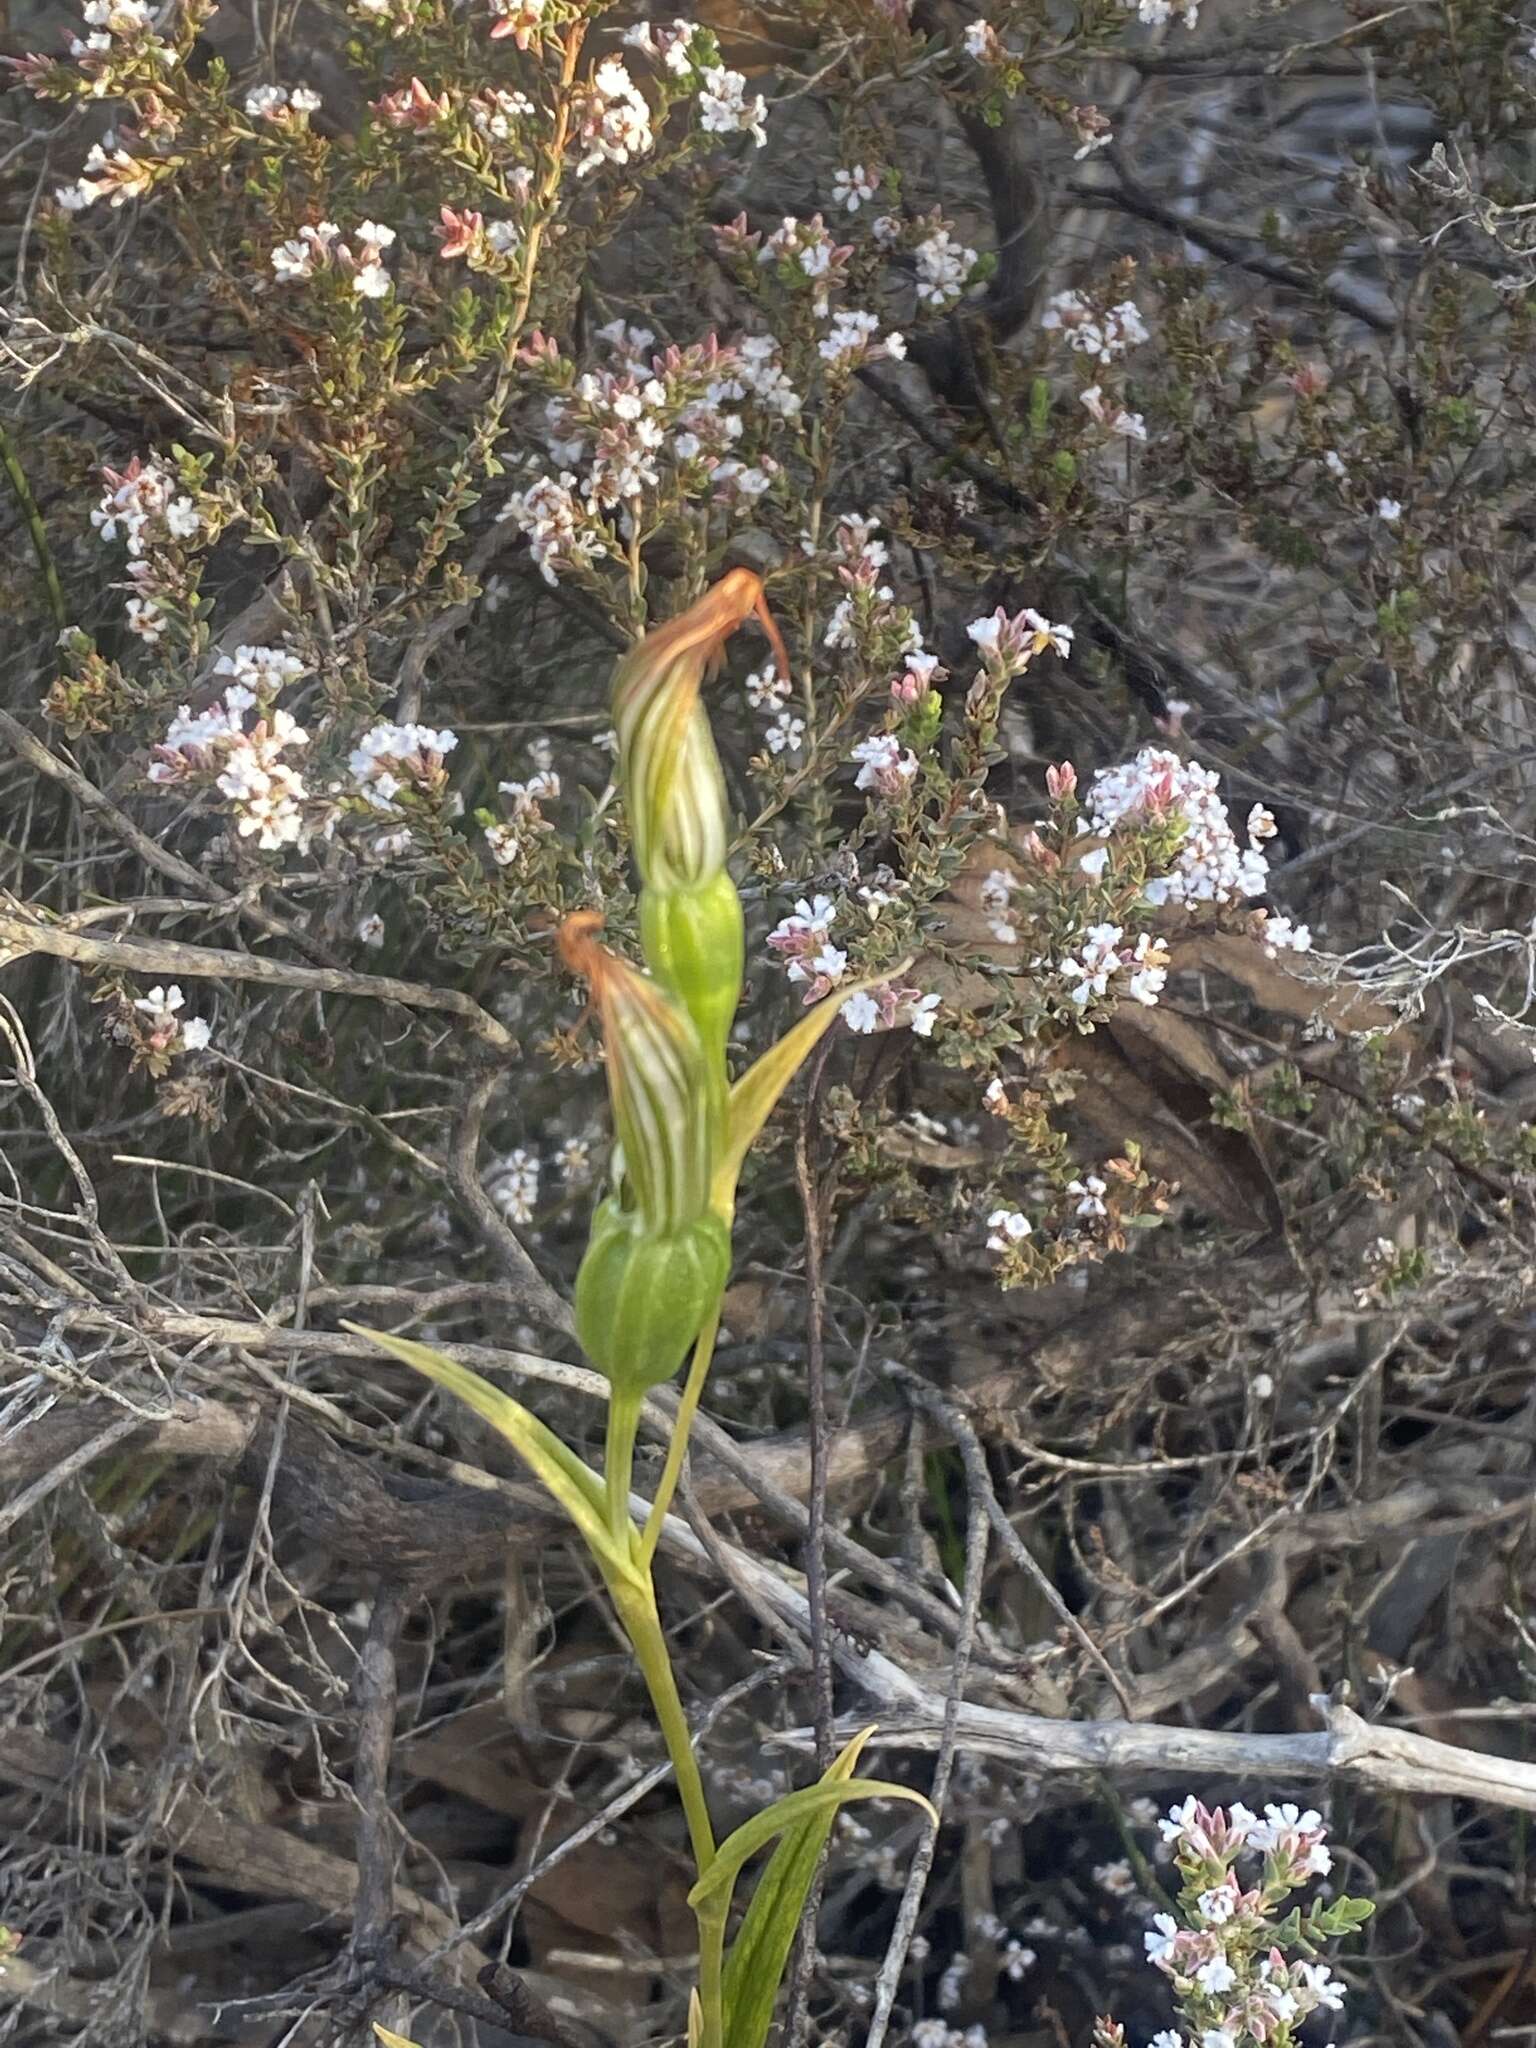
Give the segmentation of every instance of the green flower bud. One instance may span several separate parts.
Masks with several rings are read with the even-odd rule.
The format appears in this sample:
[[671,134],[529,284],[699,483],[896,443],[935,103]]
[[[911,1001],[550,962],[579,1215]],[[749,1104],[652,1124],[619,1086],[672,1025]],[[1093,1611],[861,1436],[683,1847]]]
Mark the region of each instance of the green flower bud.
[[643,883],[663,889],[698,887],[723,871],[729,836],[728,802],[719,757],[698,696],[705,672],[717,666],[726,638],[755,613],[770,636],[783,675],[788,673],[787,657],[766,609],[761,580],[750,570],[736,568],[688,610],[650,634],[617,665],[614,692],[614,719],[620,745],[620,778],[626,794],[636,861]]
[[639,898],[640,930],[646,960],[659,981],[685,1006],[697,1029],[712,1068],[723,1078],[727,1037],[740,1000],[744,971],[744,920],[739,896],[729,874],[722,868],[712,880],[694,888],[644,887]]
[[708,1214],[667,1235],[648,1233],[637,1212],[627,1210],[611,1196],[600,1203],[575,1288],[576,1331],[584,1352],[620,1395],[637,1395],[675,1375],[724,1288],[730,1261],[729,1233],[720,1218]]
[[622,1159],[622,1188],[649,1233],[660,1237],[674,1234],[707,1212],[716,1144],[715,1091],[698,1031],[684,1008],[658,984],[603,947],[594,936],[603,921],[594,911],[568,916],[559,933],[560,948],[567,965],[588,978],[603,1027],[610,1098]]

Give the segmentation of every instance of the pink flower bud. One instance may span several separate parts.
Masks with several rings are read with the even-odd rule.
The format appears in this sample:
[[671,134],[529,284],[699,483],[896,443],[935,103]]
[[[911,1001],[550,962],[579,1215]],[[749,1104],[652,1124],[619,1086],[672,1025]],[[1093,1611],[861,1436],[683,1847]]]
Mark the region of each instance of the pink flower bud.
[[1056,765],[1048,766],[1046,772],[1046,787],[1049,795],[1054,801],[1072,797],[1075,793],[1077,785],[1077,776],[1075,768],[1069,761]]

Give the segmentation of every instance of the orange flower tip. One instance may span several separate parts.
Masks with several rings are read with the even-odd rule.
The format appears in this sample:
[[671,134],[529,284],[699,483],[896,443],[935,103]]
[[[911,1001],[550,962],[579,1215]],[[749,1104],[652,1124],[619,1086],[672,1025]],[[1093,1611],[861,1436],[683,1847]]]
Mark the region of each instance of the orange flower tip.
[[557,943],[561,958],[569,970],[590,980],[595,980],[601,971],[605,951],[596,938],[606,923],[603,915],[594,909],[570,913],[562,922],[557,933]]

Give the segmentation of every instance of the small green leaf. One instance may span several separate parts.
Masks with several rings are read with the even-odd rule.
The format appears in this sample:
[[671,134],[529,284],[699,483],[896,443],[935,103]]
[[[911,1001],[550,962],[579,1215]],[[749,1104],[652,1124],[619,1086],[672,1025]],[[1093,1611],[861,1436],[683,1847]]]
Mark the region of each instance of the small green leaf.
[[733,1085],[729,1097],[725,1143],[712,1180],[712,1207],[729,1224],[733,1216],[736,1188],[745,1156],[788,1085],[852,996],[899,978],[911,963],[904,959],[875,976],[843,986],[806,1013],[790,1031],[756,1061]]
[[374,2021],[373,2031],[379,2042],[383,2043],[385,2048],[419,2048],[417,2044]]
[[889,1798],[921,1806],[937,1826],[939,1817],[926,1797],[913,1789],[885,1781],[854,1779],[825,1781],[786,1795],[745,1822],[720,1847],[715,1858],[689,1894],[688,1903],[696,1912],[703,1908],[724,1909],[743,1866],[773,1841],[808,1818],[835,1811],[843,1805],[863,1798]]
[[428,1346],[344,1321],[342,1327],[371,1341],[463,1400],[501,1433],[573,1521],[595,1555],[607,1555],[613,1548],[604,1519],[605,1498],[602,1482],[552,1431],[518,1402],[475,1373]]
[[[776,1998],[813,1879],[836,1813],[831,1805],[786,1830],[759,1880],[730,1953],[724,1973],[725,2048],[762,2048],[771,2025]],[[857,1733],[825,1772],[820,1784],[847,1783],[873,1731],[873,1726]]]

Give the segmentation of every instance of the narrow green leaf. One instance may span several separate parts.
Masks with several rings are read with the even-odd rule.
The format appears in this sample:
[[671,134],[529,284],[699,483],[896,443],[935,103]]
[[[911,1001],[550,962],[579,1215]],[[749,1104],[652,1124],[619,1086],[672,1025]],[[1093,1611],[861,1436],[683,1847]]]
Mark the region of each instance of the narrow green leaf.
[[735,1082],[730,1092],[725,1143],[713,1177],[711,1194],[713,1208],[728,1224],[733,1216],[736,1187],[746,1154],[793,1077],[838,1016],[843,1005],[854,995],[882,986],[904,973],[911,961],[901,961],[877,975],[841,987],[809,1011]]
[[595,1554],[607,1554],[613,1547],[605,1525],[603,1482],[544,1424],[517,1401],[474,1372],[426,1345],[344,1321],[342,1327],[371,1341],[463,1400],[503,1435],[559,1505],[563,1507]]
[[373,2031],[379,2042],[383,2043],[385,2048],[419,2048],[417,2044],[383,2026],[379,2023],[373,2022]]
[[[725,2048],[763,2048],[772,2020],[776,1999],[809,1892],[835,1816],[834,1806],[809,1816],[785,1832],[757,1884],[728,1959],[724,1974]],[[848,1782],[873,1731],[873,1726],[856,1734],[822,1776],[821,1784]]]
[[885,1781],[852,1779],[840,1782],[822,1782],[786,1795],[744,1823],[721,1845],[714,1860],[689,1893],[688,1904],[696,1911],[705,1906],[719,1907],[728,1901],[736,1880],[746,1863],[789,1829],[821,1812],[833,1813],[844,1804],[867,1798],[895,1799],[920,1806],[937,1823],[938,1816],[925,1796],[913,1789]]

